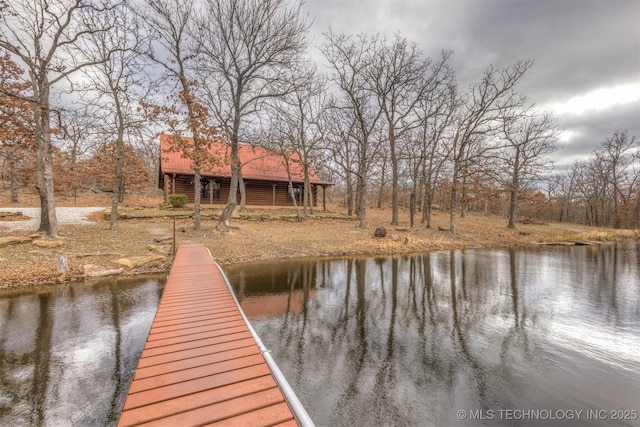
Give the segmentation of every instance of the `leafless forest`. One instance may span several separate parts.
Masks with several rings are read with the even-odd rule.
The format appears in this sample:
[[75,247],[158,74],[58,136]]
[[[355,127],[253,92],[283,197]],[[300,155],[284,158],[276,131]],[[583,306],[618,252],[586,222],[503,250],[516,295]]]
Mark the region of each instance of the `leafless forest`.
[[[152,185],[158,174],[158,132],[193,137],[193,145],[175,145],[195,166],[195,195],[199,195],[199,173],[212,161],[206,153],[209,142],[222,140],[230,146],[231,194],[242,188],[241,165],[237,156],[238,143],[263,145],[290,158],[294,152],[305,168],[312,167],[335,185],[330,196],[366,228],[368,208],[391,206],[390,224],[397,224],[401,208],[410,211],[412,225],[430,227],[432,211],[441,210],[449,213],[450,232],[456,233],[456,218],[472,211],[504,216],[506,226],[516,228],[518,220],[562,221],[636,229],[640,224],[640,140],[622,129],[614,129],[591,155],[567,168],[553,167],[560,129],[557,118],[550,111],[541,111],[518,85],[536,61],[514,57],[509,67],[488,64],[472,85],[461,86],[451,65],[452,51],[424,52],[417,44],[398,35],[390,38],[380,34],[340,35],[329,30],[321,40],[310,41],[311,18],[302,14],[300,1],[270,0],[135,0],[0,0],[0,167],[3,189],[12,193],[12,203],[18,203],[18,189],[32,187],[39,193],[42,213],[40,229],[52,238],[59,234],[55,214],[55,195],[89,188],[113,192],[111,227],[117,227],[117,206],[126,192]],[[223,210],[217,230],[226,231],[226,221],[236,208],[235,196]],[[195,198],[194,227],[200,229],[200,200]]]

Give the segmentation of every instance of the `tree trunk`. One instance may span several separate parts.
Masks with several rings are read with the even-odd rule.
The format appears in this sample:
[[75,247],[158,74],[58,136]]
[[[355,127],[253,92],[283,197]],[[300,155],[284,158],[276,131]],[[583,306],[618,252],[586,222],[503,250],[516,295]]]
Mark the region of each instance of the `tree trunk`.
[[359,221],[359,228],[367,228],[366,213],[366,183],[362,176],[363,175],[359,175],[356,193],[357,201],[357,214]]
[[640,193],[637,198],[637,200],[634,212],[634,223],[633,228],[639,228],[640,226]]
[[120,200],[122,183],[123,177],[122,178],[123,164],[123,141],[119,136],[116,142],[116,164],[115,179],[113,185],[113,191],[111,203],[110,224],[109,228],[112,229],[116,228],[117,224],[118,206]]
[[15,168],[15,160],[11,157],[9,157],[9,162],[8,166],[10,178],[10,192],[11,196],[10,203],[19,203],[18,192],[18,179],[17,174]]
[[242,212],[246,211],[246,191],[245,182],[241,173],[240,172],[238,179],[238,183],[240,194],[240,211]]
[[226,205],[221,215],[218,223],[215,229],[220,232],[225,232],[229,231],[228,221],[231,216],[237,205],[237,198],[238,184],[239,178],[237,174],[233,172],[233,167],[232,170],[232,175],[230,183],[230,190],[228,200]]
[[512,174],[512,178],[510,192],[509,217],[508,224],[508,228],[512,229],[516,228],[517,200],[519,188],[519,180],[520,158],[520,148],[516,146],[516,154],[514,162],[514,166]]
[[416,190],[415,185],[410,196],[410,227],[414,227],[414,219],[416,208]]
[[379,188],[377,202],[377,208],[382,210],[383,206],[383,202],[382,204],[384,188],[386,172],[386,158],[383,158],[383,163],[381,169],[381,175]]
[[426,202],[424,206],[424,212],[423,212],[426,224],[426,228],[428,229],[432,228],[432,199],[433,199],[431,194],[427,193],[426,198]]
[[39,194],[41,211],[41,217],[38,231],[45,232],[47,237],[58,238],[58,230],[55,203],[53,163],[50,124],[50,113],[47,107],[41,107],[44,105],[49,106],[48,86],[48,82],[41,82],[39,89],[41,102],[36,105],[34,111],[34,119],[36,127],[37,159],[37,169],[36,173],[37,183],[37,189]]
[[293,202],[294,207],[296,212],[297,221],[299,222],[303,221],[301,216],[299,207],[297,202],[297,198],[295,193],[288,166],[287,165],[288,183],[288,188],[289,194]]
[[115,104],[116,112],[118,123],[118,132],[115,149],[116,162],[115,179],[113,185],[113,191],[111,205],[110,224],[109,228],[114,229],[117,225],[118,205],[121,200],[123,187],[123,162],[124,152],[124,118],[120,106],[118,97],[116,95]]
[[233,127],[230,133],[230,146],[231,150],[230,154],[231,174],[230,189],[227,204],[220,216],[219,221],[216,227],[216,231],[221,232],[229,232],[228,222],[237,205],[237,194],[239,182],[241,175],[241,164],[238,155],[238,136],[240,125],[240,107],[239,102],[237,99],[234,108],[235,114],[233,122]]
[[119,203],[123,203],[124,202],[125,188],[125,180],[123,176],[120,183],[119,199]]
[[201,229],[201,175],[199,167],[194,167],[194,231],[200,231]]
[[354,211],[353,200],[354,200],[353,193],[353,187],[352,176],[351,172],[346,172],[346,197],[347,215],[352,217]]
[[390,123],[389,136],[390,150],[390,154],[392,165],[392,216],[391,225],[398,225],[399,221],[399,216],[398,183],[398,161],[396,151],[396,144],[394,131]]
[[308,206],[310,215],[314,215],[314,200],[313,193],[311,190],[311,186],[309,172],[309,166],[305,161],[304,168],[304,204],[305,202],[304,216],[306,219],[307,215],[307,204]]
[[423,207],[423,222],[426,223],[426,228],[429,229],[432,227],[432,215],[433,205],[434,191],[431,186],[431,182],[430,181],[426,183],[425,190],[425,199]]
[[508,228],[512,229],[516,229],[516,222],[517,200],[517,186],[516,182],[512,182],[510,193],[509,217],[508,224]]
[[457,229],[455,213],[457,202],[457,190],[459,169],[460,167],[458,160],[455,159],[453,169],[451,186],[450,203],[450,232],[454,234],[457,232]]
[[466,176],[467,175],[463,176],[462,185],[462,191],[460,205],[460,217],[464,219],[466,211],[467,205],[467,200],[466,202],[467,195]]
[[304,218],[307,218],[309,213],[308,207],[309,201],[309,192],[307,178],[307,166],[303,164],[303,181],[302,194],[303,214]]
[[288,182],[288,192],[291,199],[293,203],[295,209],[298,222],[303,221],[301,216],[296,193],[295,193],[293,184],[291,176],[291,172],[290,167],[289,158],[283,151],[283,157],[287,174]]
[[241,166],[238,157],[238,150],[237,141],[231,144],[231,177],[229,194],[226,206],[220,216],[219,221],[216,227],[216,231],[221,232],[229,232],[228,222],[237,205],[237,195],[240,177],[241,175]]
[[451,198],[450,203],[451,201],[450,212],[450,232],[454,234],[457,232],[456,218],[455,215],[456,204],[457,192],[456,185],[454,182],[451,191]]

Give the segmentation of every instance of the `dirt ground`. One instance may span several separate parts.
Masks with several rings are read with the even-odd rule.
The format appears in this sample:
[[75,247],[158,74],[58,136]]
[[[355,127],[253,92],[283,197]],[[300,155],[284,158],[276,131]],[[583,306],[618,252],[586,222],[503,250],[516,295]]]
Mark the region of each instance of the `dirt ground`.
[[[448,228],[448,212],[437,212],[433,219],[433,228],[427,230],[421,223],[410,229],[408,212],[401,211],[399,226],[390,226],[391,210],[368,209],[368,228],[360,230],[356,218],[348,218],[341,207],[331,206],[328,213],[316,208],[316,215],[303,222],[292,221],[293,210],[254,208],[245,213],[236,212],[230,224],[232,228],[228,234],[215,233],[216,217],[223,207],[206,208],[202,231],[194,231],[189,208],[179,211],[158,209],[161,199],[151,194],[127,198],[119,211],[131,219],[121,219],[116,229],[111,231],[103,213],[93,214],[89,219],[95,222],[89,225],[60,225],[61,246],[49,248],[39,247],[30,242],[14,244],[0,247],[0,289],[21,289],[82,280],[86,265],[95,265],[105,268],[124,268],[122,275],[169,271],[172,255],[165,252],[173,246],[174,220],[176,225],[175,244],[204,243],[220,264],[248,262],[259,260],[304,257],[332,257],[348,255],[385,255],[465,248],[490,247],[509,247],[555,241],[587,240],[610,241],[618,239],[639,239],[638,231],[597,228],[573,224],[519,225],[517,230],[508,229],[504,218],[471,214],[458,219],[459,232],[455,235],[437,228]],[[57,198],[57,206],[110,206],[110,195],[87,193],[75,198]],[[21,194],[20,204],[10,204],[7,193],[0,195],[0,208],[38,206],[38,199],[32,194]],[[116,261],[122,258],[138,258],[155,254],[156,260],[143,266],[124,267]],[[33,232],[12,232],[3,226],[9,219],[0,218],[0,239],[9,236],[33,236]],[[69,271],[61,274],[57,270],[57,263],[60,256],[66,256]],[[374,237],[375,227],[386,227],[387,235],[383,238]]]

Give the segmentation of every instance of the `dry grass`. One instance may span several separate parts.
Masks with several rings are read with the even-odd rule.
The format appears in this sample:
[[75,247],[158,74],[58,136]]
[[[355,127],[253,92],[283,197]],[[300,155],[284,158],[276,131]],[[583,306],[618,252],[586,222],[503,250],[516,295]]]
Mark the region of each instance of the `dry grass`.
[[[176,244],[204,243],[218,261],[223,264],[282,258],[357,255],[402,254],[435,250],[482,247],[508,247],[532,244],[538,242],[592,240],[606,241],[622,238],[639,238],[638,232],[596,228],[572,224],[522,225],[516,230],[506,229],[506,220],[502,218],[473,215],[458,219],[459,232],[455,235],[437,228],[448,228],[448,213],[438,213],[433,217],[433,229],[427,229],[421,225],[409,229],[408,212],[401,212],[401,223],[397,226],[390,226],[390,210],[369,209],[368,214],[368,229],[360,229],[356,220],[341,216],[342,208],[332,207],[333,215],[329,218],[318,216],[301,223],[275,220],[258,220],[263,215],[293,214],[293,210],[251,209],[248,213],[254,220],[234,218],[231,223],[233,229],[227,234],[214,233],[215,219],[204,219],[202,231],[195,232],[191,219],[177,219]],[[35,286],[81,279],[84,264],[94,264],[114,268],[116,259],[150,254],[149,245],[157,245],[155,238],[172,235],[174,219],[164,216],[168,211],[150,207],[160,205],[160,199],[145,195],[140,202],[125,206],[121,211],[131,214],[144,212],[145,216],[164,215],[153,218],[121,220],[115,230],[108,230],[108,222],[100,215],[94,215],[95,224],[84,226],[61,226],[60,233],[64,238],[62,247],[45,249],[28,244],[7,246],[0,249],[0,288]],[[109,196],[91,194],[82,196],[82,202],[74,206],[109,206]],[[166,261],[157,263],[149,267],[127,270],[125,274],[167,270],[171,261],[169,256]],[[67,255],[70,271],[62,276],[56,272],[56,261],[59,255]],[[383,226],[388,232],[385,238],[373,238],[374,228]],[[222,208],[206,209],[208,216],[215,217]],[[0,227],[0,237],[10,235]],[[6,195],[2,195],[2,205],[6,206]],[[190,211],[174,212],[188,215]],[[63,198],[57,205],[66,204]]]

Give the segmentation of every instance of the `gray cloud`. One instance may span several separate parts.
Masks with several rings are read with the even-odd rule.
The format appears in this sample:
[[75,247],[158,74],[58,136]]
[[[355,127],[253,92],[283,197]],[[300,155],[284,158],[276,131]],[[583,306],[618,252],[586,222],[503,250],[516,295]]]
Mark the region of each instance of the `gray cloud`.
[[563,146],[557,154],[560,163],[564,164],[583,159],[599,146],[604,140],[612,135],[615,130],[626,131],[632,136],[640,136],[640,122],[639,118],[640,102],[632,104],[615,106],[604,111],[576,116],[564,116],[561,122],[562,127],[576,132],[576,136]]
[[[452,61],[462,88],[478,79],[487,65],[506,66],[520,59],[535,59],[535,64],[522,81],[520,88],[538,105],[565,101],[600,88],[629,83],[640,83],[640,2],[636,0],[467,0],[441,1],[425,0],[368,1],[346,0],[307,0],[304,7],[314,20],[313,31],[316,44],[322,41],[321,34],[331,26],[334,32],[355,34],[359,32],[393,34],[399,32],[405,37],[418,43],[428,56],[437,56],[441,49],[453,49],[456,53]],[[628,130],[630,134],[640,136],[640,103],[636,102],[588,114],[559,117],[563,128],[580,134],[559,153],[567,160],[589,152],[616,130]]]

